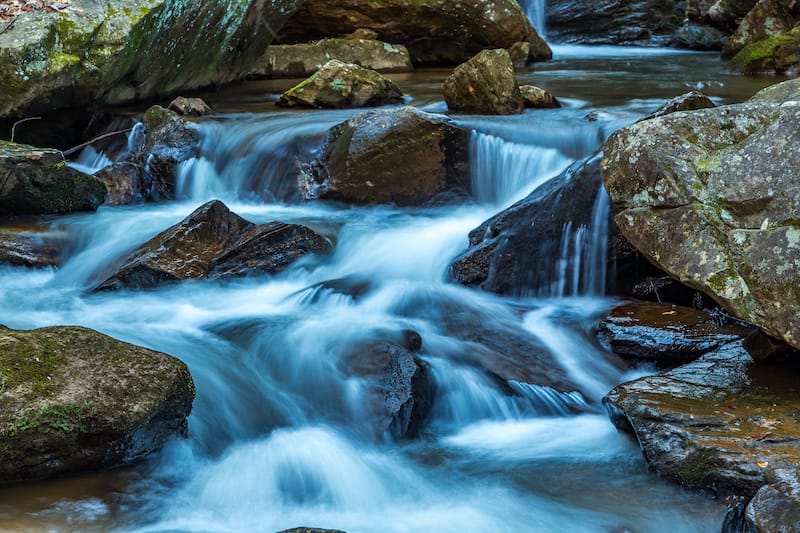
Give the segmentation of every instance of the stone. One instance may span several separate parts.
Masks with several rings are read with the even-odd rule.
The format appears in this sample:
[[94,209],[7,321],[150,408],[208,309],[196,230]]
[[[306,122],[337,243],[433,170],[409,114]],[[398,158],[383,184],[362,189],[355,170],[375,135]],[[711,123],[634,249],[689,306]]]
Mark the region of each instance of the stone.
[[686,48],[694,50],[720,50],[724,45],[728,37],[727,33],[715,27],[705,24],[701,24],[690,22],[686,22],[679,28],[675,32],[672,39],[672,44],[677,47]]
[[800,406],[797,366],[754,364],[739,340],[704,355],[693,362],[661,374],[646,377],[617,386],[603,400],[612,421],[619,429],[635,436],[651,469],[670,480],[692,489],[708,489],[718,496],[731,495],[750,497],[784,470],[796,471],[800,449],[800,423],[796,415]]
[[469,132],[454,125],[445,118],[420,111],[413,107],[368,111],[336,126],[329,131],[318,156],[313,160],[303,162],[300,181],[300,188],[305,199],[329,199],[358,204],[393,203],[399,205],[419,205],[452,194],[464,193],[470,188],[469,153]]
[[755,329],[733,323],[720,323],[719,318],[705,311],[677,305],[648,302],[631,302],[615,307],[598,327],[598,338],[602,345],[625,358],[654,363],[660,367],[668,367],[690,362],[704,354],[733,341],[742,339]]
[[113,206],[120,205],[127,205],[143,203],[152,197],[152,181],[146,173],[143,167],[137,164],[123,161],[107,166],[93,175],[105,184],[108,192],[104,204]]
[[119,341],[86,328],[60,326],[21,331],[0,327],[0,483],[38,479],[118,466],[129,463],[161,447],[172,437],[185,435],[194,395],[194,385],[186,365],[174,357]]
[[614,204],[620,209],[615,219],[623,235],[648,259],[671,276],[694,289],[705,292],[735,317],[754,324],[796,348],[800,346],[800,280],[796,274],[800,269],[800,234],[798,209],[800,154],[793,141],[800,133],[800,107],[791,100],[781,104],[758,101],[676,114],[643,121],[613,133],[604,147],[603,180]]
[[288,90],[281,95],[278,105],[286,107],[334,108],[371,107],[402,103],[402,92],[392,81],[375,71],[336,60],[330,60],[313,75],[296,86]]
[[442,88],[446,103],[451,111],[475,114],[492,114],[496,115],[517,114],[523,112],[524,102],[516,78],[513,65],[508,52],[503,49],[482,51],[464,63],[455,68],[454,72],[444,81]]
[[524,106],[527,108],[560,108],[561,104],[552,94],[545,90],[532,85],[521,85],[519,89],[524,101]]
[[199,98],[188,98],[180,96],[172,100],[168,106],[168,109],[184,116],[204,116],[212,114],[213,112],[206,102]]
[[800,73],[800,25],[796,25],[791,31],[774,37],[761,40],[746,46],[730,60],[731,67],[746,74],[795,74]]
[[774,84],[766,87],[755,94],[750,100],[752,102],[757,102],[779,104],[789,101],[800,99],[800,78]]
[[61,265],[64,251],[69,243],[68,236],[63,232],[42,227],[0,227],[0,264],[38,268],[57,267]]
[[154,237],[127,256],[109,277],[97,285],[96,290],[115,290],[125,288],[151,288],[169,282],[192,279],[241,277],[250,274],[276,274],[304,255],[310,253],[327,253],[332,248],[328,240],[304,226],[274,222],[256,225],[231,212],[222,202],[216,200],[204,204],[183,220]]
[[106,187],[100,180],[74,169],[68,165],[62,153],[58,150],[13,143],[0,140],[0,216],[32,214],[60,214],[78,211],[94,211],[105,201]]
[[531,45],[527,42],[517,42],[508,48],[509,55],[512,61],[513,67],[516,69],[524,68],[527,64],[530,53]]
[[650,119],[680,111],[692,111],[702,109],[712,108],[716,106],[707,96],[697,91],[693,91],[680,95],[666,102],[655,111],[647,116],[646,119]]
[[708,8],[708,16],[711,21],[719,25],[724,25],[726,24],[735,26],[734,22],[748,13],[753,7],[758,0],[717,0]]
[[283,530],[277,533],[347,533],[341,530],[327,529],[311,527],[297,527],[289,529]]
[[378,0],[316,0],[303,2],[278,31],[277,41],[282,44],[308,42],[352,32],[360,28],[374,31],[380,40],[407,46],[414,66],[455,65],[465,61],[483,49],[511,47],[516,42],[531,42],[530,60],[544,60],[552,58],[552,51],[535,31],[515,0],[462,0],[458,2],[447,0]]
[[722,59],[730,59],[746,46],[762,40],[773,38],[790,31],[794,25],[794,19],[785,7],[777,0],[759,0],[742,20],[737,29],[727,40],[721,51]]
[[777,481],[759,489],[747,506],[745,512],[745,519],[747,526],[760,533],[774,533],[800,531],[800,481],[796,467],[791,470],[776,473]]
[[403,45],[394,45],[375,40],[331,38],[312,43],[301,43],[290,45],[272,45],[267,48],[264,54],[253,67],[251,74],[255,76],[276,77],[307,77],[316,72],[332,59],[380,72],[411,72],[413,68],[408,50]]

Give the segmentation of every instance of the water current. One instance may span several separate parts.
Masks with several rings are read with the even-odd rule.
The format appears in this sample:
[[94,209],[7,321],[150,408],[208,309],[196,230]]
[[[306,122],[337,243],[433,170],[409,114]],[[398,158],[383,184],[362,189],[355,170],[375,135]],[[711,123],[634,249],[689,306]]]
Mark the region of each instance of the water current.
[[[447,282],[448,264],[467,247],[467,232],[596,149],[610,133],[689,89],[703,89],[720,104],[742,100],[771,81],[736,77],[713,55],[648,49],[555,47],[555,60],[519,72],[520,81],[550,89],[566,107],[553,110],[531,110],[514,117],[451,116],[470,130],[474,197],[463,204],[425,208],[351,207],[321,202],[301,203],[290,194],[295,139],[324,131],[358,111],[277,111],[272,102],[292,81],[257,81],[205,96],[218,114],[195,122],[201,138],[201,157],[181,166],[177,201],[128,207],[101,207],[98,212],[38,220],[38,225],[69,236],[68,258],[60,270],[0,267],[0,323],[17,329],[73,323],[177,356],[188,364],[198,387],[187,439],[175,439],[162,451],[129,468],[57,480],[0,487],[0,531],[269,532],[302,525],[366,532],[450,531],[455,532],[704,532],[718,530],[725,508],[709,496],[681,490],[649,473],[636,443],[612,427],[600,405],[601,397],[617,384],[649,370],[627,368],[593,341],[592,329],[616,300],[603,294],[600,251],[606,227],[566,228],[560,260],[566,265],[552,281],[562,288],[549,297],[501,298]],[[279,275],[224,281],[187,282],[154,290],[94,294],[86,293],[108,263],[215,197],[252,222],[282,221],[305,224],[333,238],[336,250],[330,256],[304,259]],[[420,354],[430,367],[434,393],[432,414],[418,439],[400,441],[376,432],[363,408],[368,394],[364,381],[341,372],[340,362],[350,348],[408,328],[419,332],[424,342]],[[506,347],[540,346],[552,357],[552,369],[568,376],[576,390],[559,392],[549,387],[546,367],[540,379],[512,380],[502,386],[474,362],[480,354],[502,351]],[[409,95],[409,103],[435,113],[446,111],[439,89],[445,69],[392,76]],[[599,190],[595,220],[603,220],[609,204]],[[80,163],[98,166],[98,153],[85,152]]]

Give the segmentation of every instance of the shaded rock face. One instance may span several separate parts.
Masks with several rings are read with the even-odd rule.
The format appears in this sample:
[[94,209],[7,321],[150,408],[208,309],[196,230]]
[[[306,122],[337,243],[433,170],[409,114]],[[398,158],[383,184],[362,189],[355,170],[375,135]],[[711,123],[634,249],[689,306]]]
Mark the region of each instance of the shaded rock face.
[[181,222],[159,234],[130,254],[112,275],[99,284],[95,290],[111,290],[125,288],[151,288],[167,282],[192,279],[236,277],[254,273],[279,273],[306,253],[324,253],[330,251],[330,244],[326,239],[303,226],[274,222],[256,225],[232,213],[221,201],[212,201],[203,205]]
[[454,72],[444,81],[442,88],[445,100],[450,110],[465,113],[499,115],[522,113],[525,104],[516,79],[513,63],[507,50],[500,49],[482,51],[464,63],[455,68]]
[[697,91],[691,91],[667,101],[654,112],[646,117],[648,119],[666,115],[680,111],[691,111],[701,109],[713,108],[715,105],[708,97]]
[[445,119],[418,110],[412,107],[371,111],[360,114],[330,130],[318,157],[314,160],[303,164],[299,186],[306,199],[322,198],[360,204],[393,203],[400,205],[417,205],[439,198],[446,192],[463,192],[469,189],[470,177],[468,164],[469,144],[469,133],[451,124]]
[[126,205],[142,203],[151,198],[153,192],[152,181],[143,168],[136,163],[120,162],[108,166],[95,173],[94,176],[105,184],[108,192],[105,201],[105,205]]
[[730,60],[730,64],[734,69],[747,74],[781,74],[785,73],[794,74],[800,72],[800,24],[788,32],[747,45]]
[[180,96],[172,100],[169,105],[168,109],[184,116],[203,116],[212,114],[212,111],[206,102],[199,98],[188,98]]
[[0,264],[6,264],[29,267],[57,267],[61,265],[63,253],[69,242],[69,237],[65,233],[38,228],[10,228],[0,227]]
[[329,60],[334,59],[380,72],[405,72],[413,70],[408,50],[403,45],[394,45],[375,40],[330,38],[314,43],[301,43],[290,45],[270,45],[250,73],[255,76],[276,77],[304,77],[312,74],[324,66]]
[[392,81],[375,71],[336,60],[330,60],[316,73],[296,86],[283,93],[277,103],[282,107],[336,108],[370,107],[402,103],[402,92]]
[[763,487],[758,491],[747,506],[745,512],[745,526],[756,532],[785,532],[800,531],[800,481],[796,470],[777,472],[778,481]]
[[742,20],[737,29],[728,39],[722,49],[721,54],[724,59],[730,59],[746,46],[761,40],[772,38],[789,31],[794,25],[794,19],[782,4],[776,0],[760,0],[747,14]]
[[724,45],[728,37],[728,33],[724,31],[709,25],[687,22],[677,29],[673,36],[673,44],[676,46],[696,50],[720,50]]
[[651,376],[617,386],[603,401],[613,422],[620,430],[634,433],[651,468],[668,479],[690,488],[710,489],[719,495],[753,496],[763,485],[771,482],[781,470],[795,471],[799,452],[800,426],[796,414],[800,404],[797,368],[753,363],[739,340],[702,356],[696,361],[659,375]]
[[0,482],[30,480],[117,466],[137,459],[159,448],[171,437],[184,434],[194,395],[193,382],[186,365],[171,356],[118,341],[89,329],[76,327],[51,327],[28,331],[18,331],[0,327],[0,460]]
[[0,141],[0,216],[28,214],[59,214],[77,211],[95,211],[104,201],[106,194],[106,188],[100,180],[78,171],[67,165],[62,154],[57,150],[30,146]]
[[598,330],[598,337],[601,343],[612,351],[624,357],[641,361],[653,362],[662,367],[674,366],[692,361],[705,353],[750,334],[754,329],[734,324],[720,324],[719,319],[704,311],[687,307],[649,302],[634,302],[615,307],[600,324]]
[[527,108],[560,108],[561,104],[552,94],[545,90],[535,86],[529,85],[522,85],[519,88],[524,101],[524,106]]
[[359,28],[370,29],[377,33],[377,38],[383,41],[405,45],[408,49],[415,65],[459,64],[484,48],[507,48],[520,41],[531,42],[531,60],[549,59],[553,53],[536,33],[517,3],[512,0],[466,0],[458,2],[447,0],[425,0],[410,2],[403,0],[305,0],[278,33],[278,41],[287,44],[310,41],[351,32]]
[[621,209],[615,220],[624,236],[653,263],[688,286],[707,293],[731,313],[796,347],[800,346],[800,314],[796,305],[800,298],[800,254],[797,195],[800,154],[793,141],[800,133],[800,107],[791,102],[781,104],[767,103],[762,101],[685,113],[678,113],[635,124],[612,135],[604,147],[603,179],[613,202]]

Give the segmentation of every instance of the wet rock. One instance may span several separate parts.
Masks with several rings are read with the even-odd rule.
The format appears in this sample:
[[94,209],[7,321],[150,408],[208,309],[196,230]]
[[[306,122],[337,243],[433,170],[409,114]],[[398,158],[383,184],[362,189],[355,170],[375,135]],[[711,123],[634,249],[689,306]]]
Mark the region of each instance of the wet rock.
[[467,113],[499,115],[522,113],[524,106],[524,101],[520,92],[509,53],[503,49],[482,51],[464,63],[455,68],[454,72],[444,81],[442,88],[449,110]]
[[650,302],[632,302],[615,307],[599,325],[598,336],[602,344],[621,356],[641,361],[653,362],[662,367],[669,367],[692,361],[703,354],[735,340],[741,339],[752,332],[754,328],[748,328],[742,325],[720,323],[719,319],[705,311],[671,304],[662,304]]
[[519,88],[523,98],[525,108],[560,108],[561,104],[552,94],[545,90],[535,86],[529,85],[522,85]]
[[95,173],[95,177],[104,183],[108,192],[105,201],[105,205],[126,205],[143,203],[152,197],[152,181],[143,168],[136,163],[120,162],[108,166]]
[[56,150],[0,141],[0,216],[28,214],[59,214],[77,211],[94,211],[103,203],[106,193],[106,188],[100,180],[78,171],[67,165],[62,153]]
[[710,25],[687,22],[675,31],[673,38],[673,45],[694,50],[720,50],[724,45],[728,37],[727,33]]
[[316,73],[296,86],[283,93],[277,103],[283,107],[337,108],[370,107],[402,103],[402,92],[392,81],[375,71],[363,68],[354,64],[343,63],[337,60],[330,60]]
[[795,199],[800,192],[797,169],[800,164],[800,154],[791,140],[800,135],[800,107],[791,103],[779,104],[755,102],[669,115],[638,123],[614,133],[604,147],[603,179],[611,198],[620,210],[615,220],[624,236],[653,263],[684,284],[706,293],[735,316],[753,324],[796,347],[800,346],[800,314],[797,307],[800,296],[797,273],[800,266],[800,247],[796,242],[798,211]]
[[720,53],[724,59],[730,59],[746,46],[753,43],[778,36],[791,30],[794,25],[794,19],[784,6],[777,0],[761,0],[752,8],[742,20],[737,29],[727,40]]
[[635,435],[651,468],[668,479],[690,488],[712,490],[718,495],[752,496],[784,469],[796,469],[799,448],[800,424],[796,415],[800,406],[798,370],[795,366],[755,364],[741,345],[741,341],[736,341],[704,355],[693,362],[661,374],[643,378],[617,386],[603,401],[614,424],[620,429]]
[[456,127],[444,118],[407,107],[371,111],[362,113],[331,129],[317,158],[303,165],[300,187],[306,199],[322,198],[360,204],[393,203],[400,205],[417,205],[437,199],[450,192],[457,193],[469,190],[470,178],[468,163],[469,133]]
[[730,25],[735,26],[734,22],[748,13],[753,7],[758,0],[716,0],[708,9],[707,15],[710,20],[719,25]]
[[213,113],[211,109],[206,102],[199,98],[188,98],[180,96],[172,100],[169,105],[168,109],[184,116],[202,116],[209,115]]
[[280,533],[347,533],[344,531],[340,530],[326,529],[310,527],[297,527],[277,532]]
[[524,68],[527,63],[531,47],[529,42],[516,42],[508,50],[514,69]]
[[760,489],[755,495],[747,506],[745,513],[745,525],[757,533],[778,533],[800,531],[800,481],[796,468],[791,470],[776,472],[777,481]]
[[252,74],[257,76],[276,77],[306,77],[316,72],[332,59],[380,72],[407,72],[413,69],[408,51],[403,45],[394,45],[375,40],[367,40],[360,37],[350,39],[327,39],[313,43],[300,43],[292,45],[272,45],[267,48],[264,55],[254,67]]
[[69,240],[66,234],[56,231],[52,231],[45,228],[30,228],[0,227],[0,264],[8,264],[16,266],[35,267],[57,267],[61,265],[63,254]]
[[112,467],[131,462],[159,448],[171,437],[185,434],[194,394],[194,385],[186,365],[171,356],[122,342],[85,328],[61,326],[22,331],[0,328],[0,482],[29,480]]
[[690,111],[715,107],[715,104],[705,95],[697,91],[692,91],[669,100],[654,112],[647,116],[646,119],[650,119],[680,111]]
[[746,46],[730,60],[730,64],[734,69],[747,74],[781,74],[785,73],[794,74],[800,72],[800,24],[788,32],[774,37],[761,40]]
[[256,225],[232,213],[221,201],[211,201],[197,209],[184,220],[162,232],[127,256],[113,274],[100,283],[95,290],[112,290],[124,288],[151,288],[168,282],[193,279],[238,277],[250,274],[275,274],[285,269],[293,262],[308,253],[324,253],[330,251],[330,244],[326,239],[306,227],[278,222]]
[[313,41],[354,31],[360,28],[373,30],[382,41],[406,45],[416,66],[453,65],[461,63],[483,49],[511,47],[516,42],[531,42],[531,60],[551,59],[552,52],[544,41],[536,33],[517,3],[511,0],[463,0],[455,3],[448,0],[422,0],[411,2],[403,0],[315,0],[303,2],[278,33],[278,42],[285,44]]

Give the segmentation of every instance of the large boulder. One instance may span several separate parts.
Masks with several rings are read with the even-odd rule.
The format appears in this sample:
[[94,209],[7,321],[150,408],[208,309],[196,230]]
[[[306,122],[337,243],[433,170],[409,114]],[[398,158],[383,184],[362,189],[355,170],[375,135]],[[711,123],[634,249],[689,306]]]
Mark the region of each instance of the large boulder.
[[360,204],[393,203],[400,205],[415,205],[427,202],[447,192],[469,191],[470,175],[468,163],[469,145],[469,132],[462,130],[443,118],[407,106],[400,108],[370,111],[360,114],[330,130],[319,154],[314,160],[303,164],[300,187],[306,199],[321,198]]
[[445,100],[450,110],[467,113],[504,115],[521,113],[526,105],[517,82],[513,64],[508,51],[501,49],[483,50],[466,62],[456,67],[453,73],[444,81],[442,88]]
[[251,74],[258,76],[275,77],[305,77],[311,75],[332,59],[354,64],[380,72],[406,72],[414,69],[408,51],[403,45],[394,45],[375,40],[329,38],[315,43],[301,43],[290,45],[269,45],[264,54],[253,67]]
[[791,30],[794,25],[794,19],[785,7],[777,0],[760,0],[742,20],[737,29],[727,40],[721,51],[722,58],[728,59],[734,56],[745,47],[756,42],[776,37]]
[[797,366],[756,364],[742,347],[741,341],[735,341],[705,355],[693,362],[661,374],[643,378],[617,386],[604,400],[613,423],[620,429],[634,434],[651,468],[668,479],[693,489],[709,489],[718,495],[753,496],[762,486],[771,482],[783,470],[796,471],[800,439],[800,422],[797,417],[800,401],[797,391]]
[[106,188],[102,182],[94,177],[75,170],[67,164],[62,153],[56,150],[0,141],[0,216],[28,214],[59,214],[77,211],[87,211],[96,210],[104,201],[106,194]]
[[313,75],[281,95],[278,105],[286,107],[335,108],[370,107],[402,103],[402,93],[396,84],[376,71],[336,60],[329,60]]
[[289,44],[311,41],[352,32],[360,28],[374,30],[381,41],[403,44],[407,47],[415,65],[459,64],[484,48],[508,48],[518,41],[531,42],[530,60],[543,60],[552,58],[552,51],[536,32],[515,0],[463,0],[455,3],[450,0],[339,0],[310,0],[302,3],[278,32],[278,42]]
[[216,200],[204,204],[182,221],[159,234],[127,256],[112,274],[99,284],[95,290],[112,290],[124,288],[151,288],[167,282],[194,279],[235,277],[258,273],[276,274],[307,253],[323,253],[330,250],[330,242],[305,226],[274,222],[256,225],[231,212],[222,202]]
[[[800,231],[797,198],[800,193],[800,154],[794,141],[800,134],[800,109],[794,97],[785,103],[771,103],[769,94],[743,104],[668,115],[634,124],[611,135],[604,148],[603,179],[614,204],[621,210],[615,219],[623,235],[654,264],[688,286],[707,293],[731,313],[800,348],[800,277]],[[787,96],[776,90],[772,96]]]
[[59,326],[26,331],[13,330],[0,326],[0,482],[29,480],[117,466],[130,462],[159,448],[172,436],[185,434],[194,395],[193,381],[185,364],[171,356],[122,342],[85,328]]
[[800,70],[800,23],[791,30],[775,37],[764,39],[745,46],[730,61],[730,65],[735,69],[747,74],[781,74],[788,73],[797,74]]

